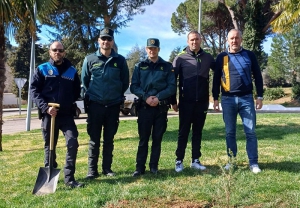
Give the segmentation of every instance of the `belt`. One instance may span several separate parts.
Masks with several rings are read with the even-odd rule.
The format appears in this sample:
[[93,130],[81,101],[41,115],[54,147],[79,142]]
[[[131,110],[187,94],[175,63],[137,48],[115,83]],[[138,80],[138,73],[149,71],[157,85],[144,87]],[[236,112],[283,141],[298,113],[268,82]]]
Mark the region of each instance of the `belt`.
[[[159,102],[157,106],[153,106],[155,107],[158,107],[164,105],[169,105],[169,101],[167,100],[163,100],[159,101]],[[145,101],[142,101],[141,104],[143,107],[153,107],[149,105],[145,102]]]
[[118,101],[116,104],[116,102],[112,103],[107,103],[99,101],[90,100],[91,103],[97,103],[99,105],[107,107],[111,107],[114,106],[122,104]]

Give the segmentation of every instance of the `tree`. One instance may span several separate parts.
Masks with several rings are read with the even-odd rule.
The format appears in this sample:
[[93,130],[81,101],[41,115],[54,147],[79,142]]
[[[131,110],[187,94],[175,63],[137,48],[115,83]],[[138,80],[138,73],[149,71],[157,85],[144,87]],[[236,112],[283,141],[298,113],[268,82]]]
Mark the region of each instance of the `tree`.
[[144,13],[145,9],[144,6],[150,5],[154,3],[154,0],[100,0],[61,0],[62,4],[59,9],[55,11],[45,23],[56,28],[56,32],[52,33],[53,40],[60,40],[64,45],[70,57],[74,57],[71,60],[76,67],[81,72],[82,63],[86,54],[93,53],[97,50],[98,46],[97,40],[99,36],[100,29],[104,27],[109,27],[113,29],[117,32],[119,28],[126,27],[128,22],[132,20],[134,15]]
[[56,0],[9,0],[11,1],[4,0],[0,0],[0,61],[0,151],[2,151],[2,136],[3,114],[3,99],[4,87],[5,87],[4,83],[6,79],[5,74],[5,65],[4,61],[5,47],[6,38],[5,37],[5,32],[9,37],[13,33],[14,27],[17,28],[22,25],[26,25],[33,36],[35,36],[36,26],[34,18],[34,4],[36,3],[37,12],[41,11],[40,16],[41,18],[46,15],[47,15],[50,10],[56,8]]
[[279,3],[272,7],[273,11],[277,14],[277,17],[271,21],[272,30],[275,32],[280,33],[284,33],[290,31],[293,27],[293,25],[298,23],[300,19],[300,1],[298,0],[280,0]]
[[284,34],[280,34],[273,38],[273,42],[271,46],[271,54],[269,58],[268,65],[269,69],[268,72],[271,78],[277,80],[283,78],[287,80],[294,85],[299,78],[298,78],[300,71],[300,27],[297,23],[292,30]]
[[[203,0],[202,11],[202,24],[201,32],[203,36],[204,47],[210,47],[214,56],[222,51],[226,49],[226,37],[230,29],[234,28],[242,31],[247,38],[244,38],[245,49],[248,47],[253,50],[261,61],[261,45],[266,35],[269,31],[265,30],[265,27],[273,15],[273,11],[269,11],[272,0],[242,0],[238,1],[230,0],[214,0],[216,1]],[[198,24],[199,4],[199,0],[186,0],[185,2],[180,4],[177,9],[177,13],[173,13],[171,21],[173,31],[179,33],[179,34],[192,29],[196,29]]]
[[268,63],[267,73],[270,78],[270,79],[269,83],[266,83],[267,85],[272,86],[276,85],[281,82],[278,80],[286,79],[286,74],[288,74],[288,69],[284,66],[287,64],[286,61],[286,48],[282,47],[285,41],[282,36],[277,36],[272,39],[271,50],[271,55],[269,56]]
[[129,70],[130,80],[131,82],[131,79],[133,72],[135,64],[136,64],[141,61],[146,59],[147,58],[147,54],[145,49],[144,47],[140,47],[136,44],[127,55],[126,58]]
[[[214,56],[218,53],[226,48],[226,37],[229,28],[234,28],[229,14],[227,9],[224,4],[220,4],[215,1],[211,1],[203,0],[202,11],[203,15],[201,25],[202,25],[201,32],[203,39],[203,47],[211,48]],[[172,30],[177,33],[180,34],[193,30],[197,30],[198,24],[199,4],[199,0],[186,0],[185,2],[180,4],[174,13],[172,14],[171,23]]]
[[[29,30],[25,27],[21,26],[15,34],[14,38],[18,46],[15,50],[11,52],[10,56],[7,61],[11,69],[11,73],[13,74],[14,78],[25,78],[28,80],[22,88],[21,97],[23,100],[27,100],[28,98],[29,74],[30,70],[31,45],[32,39]],[[35,51],[35,64],[38,65],[45,61],[49,59],[49,55],[48,50],[46,51],[48,55],[46,60],[42,60],[40,56],[41,53],[45,52],[42,48],[37,45],[36,44]],[[18,97],[19,90],[16,84],[14,83],[13,85],[12,92]]]
[[175,48],[174,48],[171,53],[169,58],[169,62],[171,62],[172,63],[175,58],[181,51],[182,50],[180,46],[179,46]]
[[264,38],[265,40],[266,34],[263,30],[263,29],[268,22],[264,16],[262,12],[265,1],[261,0],[262,1],[249,1],[245,8],[246,12],[245,22],[243,38],[243,47],[252,51],[256,54],[257,58],[262,70],[265,68],[266,64],[264,60],[262,45]]

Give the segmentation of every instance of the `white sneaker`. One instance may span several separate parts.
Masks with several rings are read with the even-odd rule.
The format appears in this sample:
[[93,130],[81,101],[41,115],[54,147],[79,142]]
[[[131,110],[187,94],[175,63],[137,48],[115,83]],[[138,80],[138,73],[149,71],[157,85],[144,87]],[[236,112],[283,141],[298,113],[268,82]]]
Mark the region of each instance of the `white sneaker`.
[[227,163],[224,167],[225,170],[228,171],[229,171],[232,166],[232,164],[231,163]]
[[256,174],[260,172],[261,172],[261,170],[257,164],[253,164],[255,165],[251,165],[250,168],[251,172],[255,173]]
[[176,172],[181,172],[184,168],[183,164],[181,160],[176,161],[178,160],[176,160],[175,169]]
[[195,159],[195,160],[191,162],[190,167],[198,170],[202,170],[202,171],[206,169],[206,167],[202,165],[198,159]]

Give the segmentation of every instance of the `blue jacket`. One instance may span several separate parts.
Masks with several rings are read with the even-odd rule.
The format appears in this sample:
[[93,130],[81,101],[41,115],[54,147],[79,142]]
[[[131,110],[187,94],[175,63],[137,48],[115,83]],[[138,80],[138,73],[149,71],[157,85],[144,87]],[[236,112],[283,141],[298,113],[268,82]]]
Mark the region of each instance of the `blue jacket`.
[[70,61],[64,58],[64,60],[61,66],[59,66],[59,69],[55,66],[53,60],[51,59],[47,62],[38,66],[33,76],[30,90],[33,101],[34,101],[39,109],[41,109],[42,113],[46,113],[48,106],[49,102],[56,103],[60,104],[60,110],[58,111],[58,115],[61,114],[72,115],[72,106],[75,101],[79,98],[80,94],[80,80],[76,69],[72,65]]
[[241,96],[251,94],[253,90],[252,77],[254,80],[258,97],[263,97],[263,81],[261,71],[254,53],[248,50],[242,48],[239,52],[235,53],[223,52],[218,55],[216,61],[216,68],[214,73],[213,82],[213,87],[212,91],[214,100],[218,100],[220,92],[220,85],[221,89],[222,95],[229,96]]

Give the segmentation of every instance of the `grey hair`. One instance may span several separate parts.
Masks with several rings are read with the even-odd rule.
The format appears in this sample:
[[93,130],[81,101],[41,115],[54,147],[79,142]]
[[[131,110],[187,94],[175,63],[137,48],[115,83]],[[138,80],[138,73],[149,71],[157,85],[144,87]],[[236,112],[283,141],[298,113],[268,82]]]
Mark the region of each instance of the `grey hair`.
[[229,33],[233,31],[234,31],[238,32],[241,38],[242,38],[242,32],[240,30],[236,29],[232,29],[228,32],[227,37],[228,40]]

